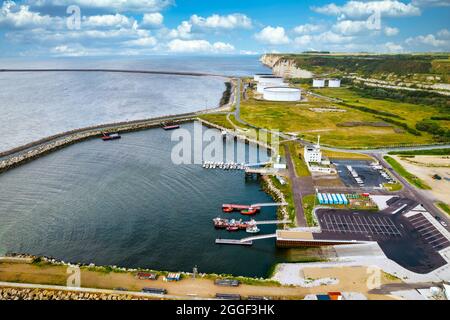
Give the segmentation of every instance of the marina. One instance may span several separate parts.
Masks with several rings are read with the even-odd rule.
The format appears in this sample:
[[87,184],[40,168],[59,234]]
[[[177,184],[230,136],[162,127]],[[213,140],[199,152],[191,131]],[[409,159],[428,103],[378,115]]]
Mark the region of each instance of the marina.
[[[0,253],[19,252],[56,257],[60,260],[100,265],[116,265],[157,270],[190,271],[196,263],[202,272],[224,273],[248,276],[265,276],[270,266],[279,261],[286,261],[287,251],[276,248],[272,239],[258,241],[251,246],[241,244],[217,248],[215,244],[217,238],[226,238],[238,243],[246,231],[230,232],[211,228],[211,220],[223,214],[221,205],[233,202],[237,204],[249,203],[241,209],[249,209],[251,205],[273,203],[272,198],[262,191],[258,180],[245,180],[243,171],[205,170],[199,165],[174,166],[170,160],[171,148],[169,132],[157,128],[135,132],[121,133],[122,138],[111,144],[106,144],[100,139],[90,139],[70,146],[3,173],[0,177],[0,209],[3,213],[0,229]],[[269,221],[276,219],[276,207],[263,207],[256,220]],[[256,224],[261,234],[271,234],[276,230],[276,224]],[[190,241],[179,241],[188,229],[192,231]],[[183,129],[193,130],[193,123],[185,123]],[[56,193],[54,185],[64,185],[63,189]],[[247,153],[254,147],[247,145]],[[243,258],[236,261],[236,254]],[[250,263],[257,260],[258,264]]]

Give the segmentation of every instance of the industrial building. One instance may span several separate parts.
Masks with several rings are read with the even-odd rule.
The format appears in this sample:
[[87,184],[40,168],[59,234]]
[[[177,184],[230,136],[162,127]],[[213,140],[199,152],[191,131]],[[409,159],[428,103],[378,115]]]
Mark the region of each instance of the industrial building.
[[321,88],[325,87],[325,80],[323,79],[313,79],[313,87],[316,88]]
[[331,166],[329,159],[323,157],[320,146],[320,136],[318,136],[318,140],[316,145],[305,146],[304,151],[304,158],[307,165],[310,171],[311,172],[315,172],[328,174],[337,173],[336,169]]
[[301,99],[301,90],[297,88],[284,87],[280,87],[276,86],[278,87],[266,87],[263,91],[263,97],[265,100],[274,101],[300,101]]
[[348,205],[349,203],[348,199],[347,199],[346,195],[342,194],[319,193],[318,194],[317,192],[317,197],[319,204],[325,204],[344,205]]
[[329,79],[328,82],[328,87],[333,88],[337,88],[341,86],[341,80],[339,79]]

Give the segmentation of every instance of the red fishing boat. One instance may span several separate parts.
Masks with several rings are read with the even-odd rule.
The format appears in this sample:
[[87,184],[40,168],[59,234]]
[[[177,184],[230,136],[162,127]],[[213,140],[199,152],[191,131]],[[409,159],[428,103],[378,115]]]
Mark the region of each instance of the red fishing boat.
[[258,209],[256,208],[251,208],[247,209],[243,210],[242,209],[241,214],[246,215],[253,215],[257,213],[258,211]]
[[239,229],[239,227],[235,225],[230,225],[226,230],[230,232],[238,231]]
[[101,137],[103,141],[107,141],[119,139],[122,137],[117,133],[102,133],[102,137]]
[[235,210],[231,207],[223,207],[223,212],[230,213],[234,211]]

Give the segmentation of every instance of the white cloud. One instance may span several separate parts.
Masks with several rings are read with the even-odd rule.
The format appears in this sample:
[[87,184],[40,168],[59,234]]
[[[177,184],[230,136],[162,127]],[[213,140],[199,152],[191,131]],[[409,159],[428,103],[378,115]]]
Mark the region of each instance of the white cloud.
[[257,55],[260,54],[256,51],[248,50],[240,50],[239,54],[240,53],[242,55]]
[[229,30],[239,28],[245,28],[247,29],[252,27],[252,20],[244,14],[237,13],[229,14],[230,15],[223,16],[216,14],[210,16],[205,18],[197,15],[192,15],[189,22],[194,26],[197,26],[201,28],[224,29],[228,29]]
[[23,5],[18,6],[15,2],[7,0],[9,1],[4,1],[0,10],[0,26],[7,26],[15,28],[30,28],[47,26],[48,27],[57,25],[61,25],[62,19],[56,17],[52,17],[48,15],[41,15],[40,13],[31,11],[29,6]]
[[412,3],[414,5],[423,7],[430,6],[450,6],[450,0],[413,0]]
[[350,20],[343,20],[338,22],[333,26],[333,30],[337,32],[345,35],[349,35],[361,33],[361,32],[369,30],[377,30],[378,27],[369,19],[370,20],[356,20],[358,21]]
[[82,28],[86,27],[95,28],[110,27],[108,28],[132,27],[134,23],[134,19],[131,19],[126,16],[119,14],[113,15],[99,15],[83,17],[81,26]]
[[132,11],[133,12],[154,12],[159,11],[173,4],[174,0],[69,0],[71,1],[63,0],[26,0],[27,4],[43,7],[54,6],[61,6],[65,7],[69,5],[77,5],[83,8],[88,8],[105,9],[113,11],[126,12]]
[[89,55],[86,49],[80,45],[61,45],[53,48],[49,51],[55,56],[65,56],[76,57]]
[[420,15],[421,12],[419,8],[410,3],[406,4],[396,0],[381,0],[379,1],[370,1],[366,2],[358,1],[348,1],[343,6],[339,6],[333,3],[320,7],[312,7],[314,11],[322,14],[338,16],[342,19],[348,18],[353,19],[366,17],[378,12],[385,17],[390,17],[413,16]]
[[394,36],[398,34],[399,33],[399,29],[398,28],[386,26],[384,29],[384,34],[387,36]]
[[221,42],[216,42],[212,44],[205,40],[188,40],[174,39],[168,43],[168,51],[175,53],[216,53],[231,52],[235,50],[234,46],[230,44]]
[[260,33],[255,34],[255,38],[259,41],[265,44],[274,45],[278,45],[287,44],[291,41],[290,40],[286,34],[285,29],[282,27],[275,27],[267,26],[259,32]]
[[138,39],[126,41],[126,42],[123,43],[128,46],[147,47],[152,47],[156,45],[157,44],[157,40],[153,37],[149,36],[146,37],[143,37]]
[[450,31],[447,29],[442,29],[438,31],[437,36],[441,38],[450,38]]
[[313,36],[309,35],[302,35],[302,36],[295,38],[294,41],[296,44],[302,46],[311,44],[313,39]]
[[395,53],[399,53],[404,51],[404,48],[399,44],[397,44],[392,42],[388,42],[383,45],[384,49],[385,48],[384,52]]
[[298,34],[308,34],[321,31],[323,30],[324,26],[320,25],[308,24],[303,24],[305,25],[300,25],[294,28],[294,32]]
[[352,41],[355,37],[342,35],[331,31],[327,31],[316,35],[305,35],[298,37],[294,40],[295,44],[299,46],[314,45],[319,45],[340,44],[347,43]]
[[187,39],[191,38],[192,24],[187,21],[182,21],[182,23],[175,29],[173,29],[169,32],[168,37],[171,38],[178,38]]
[[158,27],[162,25],[164,20],[164,18],[162,14],[158,12],[154,13],[145,13],[142,20],[142,25],[145,26],[154,27]]
[[328,31],[315,35],[304,35],[300,37],[296,37],[294,41],[296,45],[301,46],[311,45],[320,46],[325,46],[330,45],[347,43],[352,42],[355,38],[351,36],[347,36],[336,33],[332,31]]
[[438,39],[435,35],[431,34],[427,34],[429,35],[421,35],[414,37],[407,38],[405,42],[409,45],[424,45],[432,47],[439,47],[441,48],[448,47],[450,43],[450,41],[441,39]]

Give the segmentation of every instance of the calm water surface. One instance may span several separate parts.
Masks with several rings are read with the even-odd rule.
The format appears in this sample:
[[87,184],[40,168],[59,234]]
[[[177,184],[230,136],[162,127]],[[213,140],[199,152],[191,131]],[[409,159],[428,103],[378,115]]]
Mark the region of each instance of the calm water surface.
[[[145,267],[157,269],[190,271],[196,264],[202,272],[227,273],[254,276],[264,276],[273,263],[287,259],[292,252],[276,249],[273,239],[259,240],[251,247],[214,245],[214,240],[219,237],[228,238],[240,238],[249,235],[244,232],[232,233],[214,230],[211,220],[217,216],[241,218],[239,214],[227,215],[221,212],[221,204],[230,202],[247,204],[273,201],[261,188],[257,181],[246,181],[241,171],[204,170],[200,165],[173,165],[170,156],[172,147],[177,142],[171,142],[171,133],[158,129],[124,134],[120,141],[106,142],[95,139],[76,144],[0,175],[0,254],[10,251],[52,256],[67,261],[131,267]],[[276,218],[275,208],[264,208],[256,219],[263,220]],[[274,233],[275,226],[261,226],[262,233]],[[193,124],[184,124],[183,128],[192,130]],[[264,161],[265,153],[260,151],[260,159]],[[248,152],[255,152],[254,147],[249,147]]]

